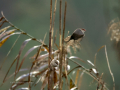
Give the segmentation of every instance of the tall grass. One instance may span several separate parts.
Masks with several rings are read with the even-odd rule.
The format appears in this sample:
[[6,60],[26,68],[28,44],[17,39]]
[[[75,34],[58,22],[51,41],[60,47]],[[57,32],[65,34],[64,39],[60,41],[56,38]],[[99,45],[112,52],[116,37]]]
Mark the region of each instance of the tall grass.
[[[46,34],[43,40],[39,40],[30,35],[24,31],[20,29],[13,24],[4,16],[3,12],[1,12],[2,17],[0,19],[0,28],[2,27],[2,29],[0,29],[0,40],[1,39],[0,43],[0,47],[12,36],[16,34],[18,34],[18,38],[16,38],[16,40],[1,64],[0,69],[1,70],[3,66],[5,66],[4,62],[5,62],[10,53],[14,53],[15,52],[11,52],[20,37],[20,35],[25,35],[30,39],[26,39],[22,44],[18,53],[8,70],[5,76],[1,85],[2,86],[6,82],[12,77],[14,77],[14,84],[13,82],[10,88],[9,86],[9,90],[30,90],[32,89],[41,82],[41,88],[39,89],[43,90],[47,87],[48,90],[57,90],[55,89],[64,90],[80,90],[83,76],[85,75],[85,72],[87,74],[97,82],[96,88],[94,89],[99,90],[109,90],[106,84],[102,78],[104,73],[100,74],[98,70],[97,72],[97,67],[89,59],[87,62],[82,60],[78,57],[72,55],[70,51],[71,47],[73,48],[76,53],[76,48],[80,48],[80,45],[81,39],[75,40],[69,40],[66,42],[67,38],[68,40],[73,35],[65,37],[65,31],[67,6],[67,2],[65,2],[64,18],[63,23],[63,30],[62,27],[62,0],[59,1],[59,37],[54,37],[55,16],[56,10],[57,0],[55,0],[54,9],[54,13],[52,10],[53,5],[52,0],[50,0],[50,20],[49,39],[49,46],[44,43],[46,36]],[[37,52],[31,57],[30,58],[34,60],[30,63],[32,63],[29,69],[24,68],[23,70],[22,66],[25,60],[31,52],[37,48]],[[39,42],[39,45],[34,46],[27,51],[22,59],[20,60],[21,55],[28,42],[33,40],[33,41]],[[105,45],[98,49],[98,51],[103,48],[105,48],[105,51],[108,67],[114,83],[113,90],[115,90],[115,83],[113,74],[110,68],[109,60],[108,59],[106,45]],[[87,64],[85,65],[90,64],[92,68],[87,68],[74,60],[76,59]],[[15,70],[12,75],[8,76],[8,74],[10,70],[14,64],[16,65]],[[75,80],[72,79],[69,74],[75,70],[77,72],[76,75]],[[29,73],[24,73],[24,74],[17,77],[18,73],[24,71],[29,71]],[[74,67],[68,64],[68,62],[71,62],[77,65]],[[59,38],[59,44],[56,44],[55,40],[57,39],[55,38]],[[24,87],[22,85],[26,84],[28,82],[28,86]],[[3,27],[6,22],[9,26]],[[63,89],[63,85],[66,85],[65,89]],[[44,55],[40,53],[45,52]],[[54,48],[56,45],[57,49]],[[97,54],[97,52],[95,56],[96,58]],[[93,61],[96,62],[96,61],[97,60]],[[20,88],[17,87],[20,86]]]

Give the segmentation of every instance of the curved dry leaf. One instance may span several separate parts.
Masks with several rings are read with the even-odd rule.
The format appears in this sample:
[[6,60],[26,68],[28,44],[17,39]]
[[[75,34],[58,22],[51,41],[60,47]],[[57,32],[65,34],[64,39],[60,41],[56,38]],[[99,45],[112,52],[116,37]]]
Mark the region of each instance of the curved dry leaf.
[[[43,90],[48,83],[48,74],[47,75],[46,73],[45,78],[42,84],[41,89],[42,90]],[[46,72],[47,74],[48,72],[49,71]]]
[[78,57],[74,56],[70,56],[69,59],[77,59],[85,63],[85,61],[84,61]]
[[96,74],[98,74],[98,71],[94,68],[92,68],[92,71]]
[[95,54],[94,61],[94,66],[96,66],[96,60],[97,54],[101,49],[105,47],[105,45],[104,45],[100,47]]
[[5,32],[1,34],[0,35],[0,39],[6,35],[8,35],[13,33],[17,30],[15,29],[11,30]]
[[4,18],[5,17],[0,17],[0,21],[2,21]]
[[3,80],[2,86],[3,84],[6,80],[6,78],[11,68],[17,59],[17,56],[14,61],[12,63],[5,76]]
[[48,64],[49,63],[45,64],[34,70],[41,70],[49,66],[48,65]]
[[101,46],[97,51],[98,53],[99,51],[100,50],[106,46],[105,45]]
[[5,31],[11,27],[12,26],[6,26],[8,27],[4,27],[3,29],[0,29],[0,33],[4,31]]
[[[11,87],[12,90],[14,90],[16,87],[25,83],[29,81],[24,81],[26,77],[30,76],[29,75],[33,77],[36,76],[34,75],[40,72],[38,71],[33,71],[33,72],[26,74],[24,74],[16,79],[15,82],[14,84],[13,82],[13,85]],[[18,83],[17,84],[17,82],[18,82]]]
[[13,33],[3,38],[0,42],[0,47],[8,40],[10,36],[17,34],[21,34],[21,32],[16,32],[18,33]]
[[47,72],[45,71],[49,69],[47,68],[41,71],[37,74],[34,76],[37,77],[36,81],[32,84],[35,86],[40,82],[41,78],[40,76],[39,78],[36,76],[40,75],[39,76],[44,73]]
[[47,84],[48,82],[48,77],[46,77],[42,84],[41,90],[43,90]]
[[80,90],[83,77],[85,71],[83,71],[80,76],[80,78],[78,86],[78,90]]
[[75,85],[72,80],[71,78],[70,80],[70,88],[71,90],[74,86],[75,88]]
[[47,45],[43,45],[43,46],[47,51],[48,53],[49,51],[49,49]]
[[7,41],[9,37],[6,38],[1,40],[0,43],[0,47]]
[[[17,60],[16,68],[15,72],[17,72],[17,70],[19,63],[20,56],[24,48],[28,42],[32,40],[33,39],[29,39],[25,40],[22,44],[20,49],[19,52]],[[15,75],[16,77],[16,74]]]
[[16,39],[12,46],[5,57],[2,63],[1,62],[0,71],[3,66],[7,58],[11,52],[13,48],[17,42],[20,36],[20,34]]
[[[41,55],[39,55],[37,59],[38,60],[36,60],[32,63],[35,63],[48,57],[49,55],[49,53]],[[59,52],[59,50],[55,50],[57,51],[52,52],[52,54],[55,54]],[[34,56],[33,58],[35,58]]]
[[[23,69],[20,69],[19,72],[30,70],[27,68]],[[6,81],[12,77],[12,76],[16,74],[14,73],[10,75],[5,81]]]
[[18,90],[29,90],[29,88],[25,87],[17,89]]
[[25,59],[28,55],[28,54],[34,50],[35,49],[41,46],[42,45],[37,45],[39,46],[35,46],[31,48],[30,48],[24,56],[22,60],[18,69],[18,73]]
[[28,82],[29,81],[21,81],[19,82],[13,83],[10,89],[8,90],[15,90],[15,88],[16,88],[20,85],[22,85]]
[[75,82],[76,87],[77,86],[79,74],[80,72],[79,68],[76,73]]
[[89,60],[87,60],[88,63],[94,67],[95,65]]
[[0,28],[2,27],[5,22],[8,22],[5,20],[3,21],[1,21]]
[[77,90],[79,88],[76,87],[74,87],[69,90]]
[[40,72],[41,71],[34,71],[30,73],[24,74],[16,79],[15,81],[20,81],[24,79],[30,75],[32,77],[36,77],[34,76]]

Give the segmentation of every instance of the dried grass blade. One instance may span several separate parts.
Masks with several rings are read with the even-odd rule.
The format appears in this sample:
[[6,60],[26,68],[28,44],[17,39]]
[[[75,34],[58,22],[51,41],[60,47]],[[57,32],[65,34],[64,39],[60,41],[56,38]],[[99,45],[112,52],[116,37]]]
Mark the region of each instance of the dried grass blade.
[[80,66],[77,66],[75,67],[68,72],[67,75],[68,75],[74,70],[77,68],[80,68]]
[[114,76],[111,70],[108,57],[107,53],[106,44],[105,46],[105,53],[108,66],[109,70],[110,73],[113,81],[113,90],[115,90],[115,83]]
[[4,31],[5,31],[11,27],[12,26],[6,26],[8,27],[4,27],[3,29],[0,29],[0,33]]
[[5,61],[12,50],[18,40],[20,36],[21,35],[19,35],[14,43],[11,48],[8,52],[1,65],[0,69],[0,71],[3,65],[4,65]]
[[29,88],[25,87],[23,87],[18,89],[16,90],[29,90]]
[[16,90],[17,87],[24,84],[28,82],[29,81],[21,81],[18,83],[14,83],[9,90]]
[[84,75],[84,71],[83,71],[80,76],[79,85],[78,86],[78,90],[80,90],[81,85],[83,76]]
[[2,27],[5,22],[8,22],[5,20],[3,21],[2,22],[0,26],[0,29]]
[[3,84],[2,82],[1,87],[6,80],[6,78],[11,68],[17,59],[17,56],[14,61],[12,63],[5,76],[3,80]]
[[75,88],[75,85],[72,80],[71,78],[70,80],[70,88],[71,90],[74,86]]
[[0,47],[7,41],[9,37],[6,38],[1,40],[0,43]]
[[59,78],[59,90],[62,90],[62,36],[61,32],[62,24],[61,26],[62,20],[62,0],[60,0],[60,4],[59,15],[59,48],[60,46],[59,51],[60,51],[59,56],[60,63],[59,68],[60,68],[59,73],[60,73]]
[[36,76],[40,75],[39,76],[45,72],[48,68],[45,69],[34,76],[37,77],[33,84],[32,85],[32,86],[36,86],[39,82],[40,81],[39,77]]
[[34,63],[32,63],[31,70],[30,68],[28,79],[29,89],[31,90],[31,84],[30,81],[31,83],[30,73],[34,65]]
[[4,18],[5,17],[0,17],[0,21],[2,21]]
[[51,46],[53,46],[53,38],[54,28],[55,20],[55,16],[56,10],[57,0],[55,0],[54,8],[53,21],[52,31],[52,35],[50,36],[52,36],[51,41]]
[[84,61],[78,57],[74,56],[70,56],[69,59],[76,59],[81,61],[85,63],[85,61]]
[[[12,76],[16,74],[14,73],[12,74],[7,78],[6,77],[6,81],[12,77]],[[20,69],[19,72],[30,70],[27,68],[25,69]]]
[[19,64],[19,60],[22,52],[28,42],[32,40],[33,39],[29,39],[25,40],[22,44],[20,49],[19,52],[17,60],[15,72],[15,77],[16,75]]
[[[88,71],[90,70],[88,70],[84,67],[80,65],[80,64],[73,60],[68,58],[68,59],[78,65],[80,66],[78,67],[81,67],[85,72],[87,74],[97,81],[98,82],[99,82],[98,79],[99,78],[97,78],[92,74]],[[103,86],[106,88],[104,89],[109,90],[106,86],[106,85]],[[102,83],[101,84],[102,86]]]
[[[53,34],[52,29],[52,0],[50,0],[50,23],[49,36],[49,56],[48,61],[49,67],[50,69],[50,64],[51,60],[50,57],[51,59],[52,46],[50,45],[52,45],[51,41],[52,37],[52,32]],[[48,76],[48,90],[52,90],[53,86],[53,80],[52,82],[53,76],[52,78],[53,74],[51,70],[49,70],[48,73],[49,73]]]
[[30,48],[24,56],[19,66],[18,70],[17,74],[18,73],[25,59],[28,55],[28,54],[34,50],[35,49],[41,46],[42,45],[37,45],[39,46],[35,46],[31,48]]
[[94,64],[96,67],[96,58],[97,54],[101,49],[105,47],[105,45],[104,45],[100,47],[97,51],[94,58]]
[[53,41],[54,45],[55,47],[55,45],[57,34],[57,29],[54,37],[54,43]]
[[43,45],[43,46],[47,51],[48,53],[49,51],[49,49],[47,45]]
[[[44,43],[46,36],[46,35],[45,33],[44,39],[42,44],[39,48],[37,54],[35,58],[35,62],[36,61],[41,51],[41,49]],[[31,83],[30,85],[31,80],[30,75],[29,75],[28,79],[29,85],[30,90],[31,88]],[[29,73],[30,74],[31,71],[34,65],[34,64],[33,62],[30,70]]]
[[0,42],[0,47],[8,40],[10,36],[17,34],[22,34],[18,32],[19,33],[13,33],[3,38]]
[[[48,70],[47,73],[45,77],[46,77],[43,82],[41,88],[41,90],[43,90],[47,84],[48,82],[48,77],[50,73],[49,72]],[[52,90],[50,89],[54,87],[49,88],[48,86],[48,90]]]
[[9,35],[15,32],[16,30],[17,29],[12,29],[14,30],[10,30],[5,32],[1,34],[0,35],[0,39],[6,35]]
[[76,74],[75,81],[75,85],[77,86],[79,74],[80,70],[78,69]]
[[[60,61],[62,62],[60,63],[63,63],[62,60],[65,62],[64,68],[65,70],[65,74],[66,76],[65,77],[66,83],[68,87],[68,90],[69,88],[70,90],[69,85],[67,74],[67,58],[65,61],[65,57],[66,53],[64,49],[65,48],[64,43],[64,39],[65,31],[66,19],[66,12],[67,6],[67,2],[65,2],[65,6],[64,15],[64,19],[63,28],[62,41],[62,47],[61,45],[62,49],[62,56],[60,56],[64,58]],[[62,68],[61,67],[61,69],[62,69]],[[62,79],[62,78],[61,77],[61,79]]]
[[42,84],[41,90],[43,90],[47,84],[48,82],[48,77],[46,77]]

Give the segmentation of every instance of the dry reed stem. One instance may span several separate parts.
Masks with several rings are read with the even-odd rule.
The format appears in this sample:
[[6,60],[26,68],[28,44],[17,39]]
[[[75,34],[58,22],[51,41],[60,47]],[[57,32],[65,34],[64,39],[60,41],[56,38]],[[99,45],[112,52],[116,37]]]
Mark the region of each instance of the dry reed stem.
[[60,60],[59,69],[60,69],[59,72],[59,90],[62,90],[62,46],[61,48],[62,44],[62,40],[61,29],[61,23],[62,19],[61,21],[62,17],[61,19],[62,7],[62,0],[60,0],[60,4],[59,17],[59,52],[60,50],[59,57],[59,62]]
[[112,77],[113,83],[113,90],[115,90],[115,83],[114,76],[111,70],[108,57],[107,53],[106,44],[105,47],[105,52],[107,63],[109,70],[110,73]]
[[57,0],[55,0],[54,9],[53,17],[53,21],[52,32],[51,45],[53,48],[53,38],[54,30],[55,20],[55,16],[56,10]]
[[[52,49],[51,44],[51,40],[52,26],[52,0],[50,0],[50,24],[49,37],[49,59],[48,57],[49,68],[50,69],[50,64],[51,60],[50,57],[51,59],[51,53]],[[48,73],[49,73],[48,76],[48,90],[53,90],[53,81],[51,75],[52,77],[51,69],[50,71],[49,69]]]
[[[67,6],[67,2],[65,2],[65,6],[64,15],[64,19],[63,28],[62,41],[62,56],[60,56],[64,58],[61,60],[63,60],[65,64],[64,63],[65,71],[65,76],[66,74],[65,78],[66,76],[66,81],[68,88],[69,89],[70,89],[69,86],[69,84],[67,76],[67,61],[65,59],[66,52],[64,52],[64,47],[65,49],[64,44],[64,39],[65,31],[66,19],[66,12]],[[62,63],[62,62],[61,61],[61,63]]]
[[[53,40],[54,28],[55,20],[55,16],[56,10],[57,0],[55,0],[54,8],[53,19],[53,21],[52,31],[51,40],[51,48],[53,48]],[[54,76],[55,70],[53,70],[52,73],[53,76],[51,77],[54,79]],[[53,54],[53,58],[54,60],[54,56]],[[53,51],[53,50],[52,49],[52,51]],[[53,80],[53,81],[54,81],[55,80]]]

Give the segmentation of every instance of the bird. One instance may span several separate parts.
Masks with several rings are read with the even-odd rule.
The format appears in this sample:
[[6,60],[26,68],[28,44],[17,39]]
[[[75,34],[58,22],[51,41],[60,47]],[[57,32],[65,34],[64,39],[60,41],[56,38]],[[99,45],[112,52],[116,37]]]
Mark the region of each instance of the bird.
[[86,35],[84,34],[86,30],[83,28],[77,28],[73,33],[70,37],[69,35],[67,38],[66,37],[64,41],[67,42],[71,41],[69,40],[75,40],[73,41],[80,40],[81,42],[82,38]]

